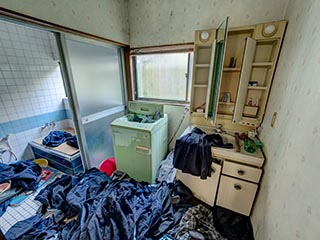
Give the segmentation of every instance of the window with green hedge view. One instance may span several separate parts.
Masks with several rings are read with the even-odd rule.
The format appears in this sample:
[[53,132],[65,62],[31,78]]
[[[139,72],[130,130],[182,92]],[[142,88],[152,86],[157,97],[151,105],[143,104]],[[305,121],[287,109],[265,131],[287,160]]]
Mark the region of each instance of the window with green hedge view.
[[171,53],[149,54],[137,55],[134,60],[136,89],[136,97],[139,99],[145,99],[168,100],[182,102],[188,102],[190,99],[190,82],[191,76],[190,69],[192,58],[191,53],[186,52],[182,53]]

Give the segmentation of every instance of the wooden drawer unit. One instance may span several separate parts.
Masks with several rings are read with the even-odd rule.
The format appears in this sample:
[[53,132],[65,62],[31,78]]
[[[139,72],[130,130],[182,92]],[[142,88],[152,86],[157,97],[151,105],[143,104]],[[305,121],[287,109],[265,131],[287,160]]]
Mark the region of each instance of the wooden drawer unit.
[[249,181],[257,183],[259,183],[260,178],[262,173],[262,170],[260,169],[244,165],[231,162],[227,161],[225,161],[224,160],[222,173],[226,175],[228,175],[243,179]]
[[230,177],[222,175],[220,181],[216,205],[226,208],[245,215],[249,217],[251,210],[252,206],[258,186],[257,184],[251,183]]

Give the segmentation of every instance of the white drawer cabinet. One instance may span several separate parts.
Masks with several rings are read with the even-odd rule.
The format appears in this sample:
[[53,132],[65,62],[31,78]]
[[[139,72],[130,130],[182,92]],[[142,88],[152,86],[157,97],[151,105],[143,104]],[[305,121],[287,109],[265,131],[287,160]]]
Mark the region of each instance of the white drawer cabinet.
[[191,189],[195,197],[211,206],[217,205],[248,216],[250,215],[262,174],[262,168],[264,161],[264,156],[260,148],[254,153],[248,153],[243,150],[243,140],[240,141],[241,148],[241,152],[236,152],[235,149],[225,149],[212,147],[212,158],[219,159],[221,164],[212,163],[212,169],[214,169],[212,176],[204,180],[190,174],[183,173],[179,170],[177,170],[177,179],[180,179],[185,185]]
[[239,213],[249,216],[251,211],[252,206],[258,186],[257,184],[252,183],[241,180],[234,178],[222,175],[220,181],[216,205],[224,207]]
[[253,182],[257,183],[259,182],[262,171],[261,169],[252,167],[246,165],[235,163],[228,161],[224,161],[222,174],[228,175],[242,179]]
[[252,207],[258,187],[258,185],[262,173],[262,169],[226,160],[223,161],[222,173],[219,186],[217,198],[216,205],[227,208],[236,212],[249,216],[251,212]]

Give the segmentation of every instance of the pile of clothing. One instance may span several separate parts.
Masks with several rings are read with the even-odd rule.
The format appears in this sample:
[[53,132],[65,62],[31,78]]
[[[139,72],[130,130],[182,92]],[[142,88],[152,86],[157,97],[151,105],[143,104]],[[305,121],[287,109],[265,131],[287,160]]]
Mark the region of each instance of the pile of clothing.
[[[193,236],[201,236],[197,239],[222,239],[218,232],[214,230],[212,219],[208,219],[203,215],[204,211],[202,207],[191,208],[192,192],[180,182],[168,184],[164,182],[151,185],[137,182],[125,174],[120,177],[114,174],[112,178],[94,168],[81,175],[77,176],[64,175],[49,185],[39,193],[35,199],[43,204],[41,213],[16,224],[5,234],[6,239],[107,239],[194,239]],[[202,218],[203,222],[193,219],[195,224],[189,224],[189,214]],[[204,228],[208,231],[204,236],[201,232]],[[209,231],[213,231],[212,238],[206,238],[210,235]],[[199,210],[203,213],[195,214]]]
[[160,119],[161,118],[161,114],[158,110],[154,115],[150,115],[134,114],[128,114],[127,117],[128,121],[132,122],[147,123],[153,123]]
[[211,154],[211,147],[214,146],[226,148],[231,148],[234,146],[229,143],[223,143],[222,137],[217,134],[207,134],[198,128],[194,128],[191,132],[177,139],[175,145],[173,163],[175,168],[182,170],[182,172],[191,174],[195,176],[200,176],[201,180],[211,176],[211,165],[213,161]]
[[31,161],[18,161],[20,162],[15,162],[11,164],[6,164],[0,163],[0,216],[2,216],[9,204],[11,199],[15,196],[21,193],[35,190],[38,186],[41,179],[41,171],[42,171],[40,166]]
[[[47,239],[55,236],[59,239],[134,239],[159,239],[171,226],[174,220],[173,215],[173,211],[168,187],[165,183],[156,185],[149,185],[137,182],[132,179],[117,179],[111,180],[108,176],[94,168],[79,176],[71,176],[65,175],[58,179],[41,191],[35,199],[39,201],[43,204],[43,208],[42,215],[38,215],[20,222],[13,226],[5,235],[7,239]],[[57,210],[50,216],[45,217],[48,212],[48,208]]]
[[[251,240],[252,232],[251,224],[249,219],[250,226],[237,214],[227,212],[223,209],[213,210],[209,207],[205,207],[200,201],[194,198],[191,191],[181,181],[161,182],[152,185],[135,181],[125,173],[115,172],[111,177],[95,168],[93,168],[77,176],[63,175],[40,191],[35,199],[43,205],[40,213],[17,223],[6,232],[5,236],[7,240],[16,239],[66,239],[70,240],[83,239],[126,239],[149,240],[153,239],[170,240],[176,239],[181,240],[190,240],[194,239],[213,240],[234,239]],[[41,171],[35,163],[27,162],[36,172],[35,181],[28,182],[31,189],[36,186]],[[4,171],[6,176],[16,176],[11,172],[12,168],[7,166]],[[27,168],[17,179],[27,176],[31,169]],[[239,232],[243,236],[245,231],[245,238],[239,238]],[[223,235],[216,230],[217,226]],[[17,168],[13,173],[18,173]]]
[[66,131],[52,131],[43,139],[42,144],[46,146],[52,147],[56,147],[60,145],[65,142],[69,145],[76,148],[79,148],[77,138],[74,134],[74,136],[70,133]]

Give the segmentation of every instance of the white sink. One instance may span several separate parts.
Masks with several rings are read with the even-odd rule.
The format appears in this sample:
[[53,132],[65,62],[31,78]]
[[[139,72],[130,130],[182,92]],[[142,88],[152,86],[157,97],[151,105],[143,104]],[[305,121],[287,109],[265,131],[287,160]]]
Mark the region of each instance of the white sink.
[[222,137],[223,141],[224,144],[229,143],[233,144],[233,149],[236,148],[235,137],[233,135],[224,133],[222,134],[218,134]]
[[255,153],[250,153],[244,150],[244,142],[243,140],[239,140],[240,149],[240,153],[236,151],[235,139],[236,138],[231,135],[227,134],[219,134],[222,136],[224,144],[225,143],[232,143],[234,147],[230,149],[218,147],[212,147],[211,150],[213,159],[214,158],[223,159],[227,159],[238,162],[253,165],[261,168],[264,162],[264,157],[261,149],[257,149]]

